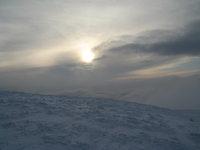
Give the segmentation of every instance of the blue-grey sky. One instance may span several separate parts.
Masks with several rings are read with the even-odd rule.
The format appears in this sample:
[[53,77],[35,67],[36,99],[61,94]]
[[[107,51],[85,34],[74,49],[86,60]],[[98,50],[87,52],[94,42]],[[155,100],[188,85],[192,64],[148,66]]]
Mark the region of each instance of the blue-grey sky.
[[127,100],[173,108],[200,108],[200,17],[200,0],[170,0],[166,1],[160,0],[109,0],[13,0],[0,0],[0,90],[10,90],[49,94],[60,94],[88,96],[109,97],[122,100]]

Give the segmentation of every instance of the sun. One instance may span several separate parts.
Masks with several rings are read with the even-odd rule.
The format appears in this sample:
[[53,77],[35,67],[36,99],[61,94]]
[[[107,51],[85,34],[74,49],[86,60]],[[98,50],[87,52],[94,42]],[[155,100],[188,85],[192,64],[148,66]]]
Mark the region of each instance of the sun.
[[81,49],[81,60],[85,63],[92,63],[95,57],[95,55],[91,48],[86,44],[84,44],[83,46],[82,44],[80,51]]
[[93,52],[89,50],[86,50],[82,52],[81,57],[83,62],[87,63],[91,63],[94,59],[94,53]]

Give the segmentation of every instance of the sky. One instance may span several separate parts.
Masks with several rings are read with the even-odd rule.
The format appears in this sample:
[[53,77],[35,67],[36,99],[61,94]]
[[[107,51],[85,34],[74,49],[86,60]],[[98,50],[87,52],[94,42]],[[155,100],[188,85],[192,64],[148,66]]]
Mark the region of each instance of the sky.
[[108,0],[10,0],[0,0],[0,90],[19,91],[46,94],[56,94],[82,96],[88,96],[112,98],[119,100],[125,100],[154,105],[171,108],[186,109],[200,109],[200,14],[200,0],[170,0],[166,1],[160,0]]

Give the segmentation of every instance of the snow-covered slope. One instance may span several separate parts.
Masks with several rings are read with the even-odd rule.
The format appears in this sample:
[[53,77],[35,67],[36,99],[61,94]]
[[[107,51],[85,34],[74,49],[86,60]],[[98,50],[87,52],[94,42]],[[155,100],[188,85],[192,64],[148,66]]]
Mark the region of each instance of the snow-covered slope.
[[0,150],[200,150],[200,115],[199,111],[193,112],[172,110],[134,103],[103,99],[57,96],[46,96],[22,93],[0,92]]

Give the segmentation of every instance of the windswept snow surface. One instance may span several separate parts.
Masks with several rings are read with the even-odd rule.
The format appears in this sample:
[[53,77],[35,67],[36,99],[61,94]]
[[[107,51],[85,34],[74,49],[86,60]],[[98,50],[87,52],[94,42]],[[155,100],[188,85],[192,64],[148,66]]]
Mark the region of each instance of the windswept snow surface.
[[172,110],[151,106],[128,102],[105,99],[58,96],[49,96],[20,93],[10,92],[0,92],[0,150],[200,150],[200,115],[199,111],[184,111]]

